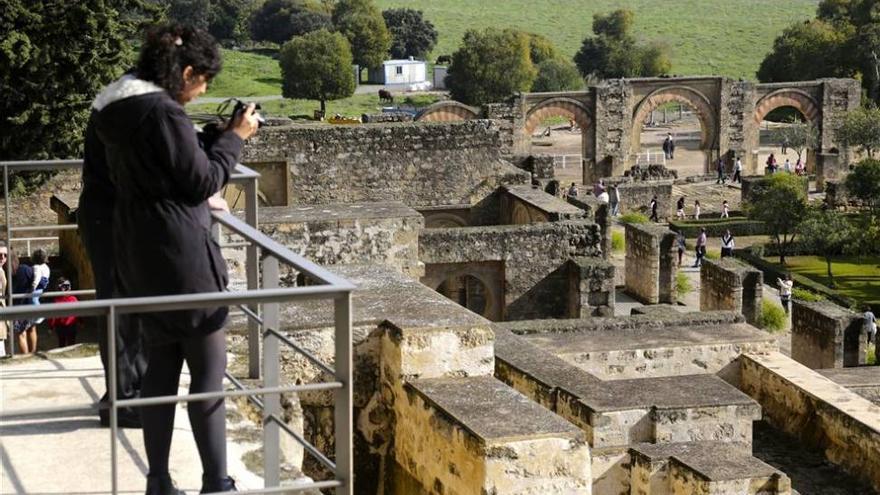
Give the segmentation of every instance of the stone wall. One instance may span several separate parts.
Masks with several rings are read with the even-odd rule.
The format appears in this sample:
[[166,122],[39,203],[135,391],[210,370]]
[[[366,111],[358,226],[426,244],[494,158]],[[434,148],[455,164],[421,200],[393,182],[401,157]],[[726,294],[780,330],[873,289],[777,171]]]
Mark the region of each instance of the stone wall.
[[740,359],[742,370],[741,389],[760,403],[766,420],[775,427],[793,436],[809,448],[823,453],[829,461],[842,467],[851,474],[873,485],[876,490],[880,490],[880,458],[876,455],[880,450],[880,414],[877,407],[867,400],[779,353],[764,354],[744,354]]
[[525,155],[518,154],[510,157],[509,159],[513,165],[528,172],[532,173],[532,177],[536,179],[551,179],[555,177],[554,160],[552,155],[533,154]]
[[584,211],[556,197],[530,186],[503,186],[500,191],[501,197],[500,214],[501,212],[500,224],[509,225],[515,225],[575,219],[585,217]]
[[658,215],[660,219],[671,218],[674,213],[674,202],[672,196],[673,180],[661,180],[659,181],[624,182],[619,183],[618,188],[620,196],[620,213],[638,212],[650,217],[650,202],[653,197],[657,196],[658,206]]
[[568,262],[569,276],[569,306],[566,317],[575,318],[585,318],[593,316],[613,316],[615,304],[615,266],[611,263],[600,258],[592,257],[577,257]]
[[677,269],[673,254],[675,239],[675,233],[664,227],[649,225],[627,224],[625,233],[626,243],[625,270],[625,282],[627,293],[646,304],[671,303],[676,302],[675,281]]
[[812,369],[835,368],[860,365],[865,363],[867,336],[864,330],[862,316],[847,309],[827,301],[809,302],[792,300],[792,347],[791,358]]
[[700,311],[721,310],[730,310],[742,313],[745,317],[747,322],[757,326],[761,313],[763,297],[763,276],[762,271],[729,257],[716,261],[707,259],[703,261],[700,273]]
[[286,162],[290,171],[290,205],[305,205],[383,201],[400,201],[409,206],[474,204],[503,184],[527,184],[530,180],[529,174],[502,160],[502,137],[497,125],[485,119],[453,123],[403,123],[350,126],[297,125],[264,128],[247,143],[242,158],[242,162]]
[[386,202],[380,203],[329,205],[318,207],[273,207],[260,209],[260,230],[273,239],[315,263],[327,265],[373,263],[385,265],[417,279],[424,274],[424,267],[418,258],[418,236],[423,227],[423,218],[418,212],[399,203]]
[[[430,265],[489,262],[504,262],[504,319],[526,319],[564,315],[568,308],[568,279],[564,264],[571,258],[581,256],[599,256],[601,252],[599,246],[600,238],[598,226],[588,221],[563,221],[523,226],[495,226],[452,229],[434,229],[422,231],[419,239],[420,259],[431,273]],[[435,273],[422,281],[434,288],[445,278],[443,273]]]

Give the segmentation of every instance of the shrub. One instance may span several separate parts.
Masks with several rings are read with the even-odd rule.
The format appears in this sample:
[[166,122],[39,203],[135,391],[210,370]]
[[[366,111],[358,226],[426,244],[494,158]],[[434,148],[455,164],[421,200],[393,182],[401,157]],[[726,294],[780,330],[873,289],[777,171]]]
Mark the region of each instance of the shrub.
[[720,250],[707,250],[705,254],[705,258],[712,260],[719,260],[720,258]]
[[876,348],[876,344],[868,347],[866,358],[866,364],[870,365],[874,365],[877,363]]
[[484,30],[467,30],[458,49],[452,56],[453,60],[448,70],[446,83],[454,100],[473,105],[502,101],[517,91],[529,91],[537,75],[537,71],[530,58],[529,38],[527,34],[513,29],[504,29],[488,28]]
[[785,327],[787,316],[781,306],[775,303],[765,300],[762,306],[762,311],[759,320],[759,326],[764,329],[772,333],[782,331]]
[[623,232],[615,231],[612,234],[612,251],[616,252],[620,252],[624,251],[625,247],[625,237]]
[[676,289],[678,297],[681,297],[691,292],[693,289],[690,279],[684,272],[677,272],[676,279]]
[[809,302],[816,302],[821,301],[826,299],[823,296],[801,288],[796,287],[792,289],[792,295],[793,299]]
[[748,252],[753,256],[760,258],[764,257],[764,244],[756,244],[748,247]]
[[620,216],[620,221],[625,224],[645,224],[649,222],[649,218],[645,215],[641,213],[634,212],[630,212]]

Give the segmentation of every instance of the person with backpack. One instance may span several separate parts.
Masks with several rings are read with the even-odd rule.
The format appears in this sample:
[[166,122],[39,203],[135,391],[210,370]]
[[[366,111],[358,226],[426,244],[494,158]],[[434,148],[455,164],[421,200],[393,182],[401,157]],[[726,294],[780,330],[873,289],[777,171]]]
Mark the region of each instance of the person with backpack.
[[720,256],[722,259],[729,256],[733,256],[733,250],[735,246],[734,238],[729,229],[725,233],[721,238],[721,249]]

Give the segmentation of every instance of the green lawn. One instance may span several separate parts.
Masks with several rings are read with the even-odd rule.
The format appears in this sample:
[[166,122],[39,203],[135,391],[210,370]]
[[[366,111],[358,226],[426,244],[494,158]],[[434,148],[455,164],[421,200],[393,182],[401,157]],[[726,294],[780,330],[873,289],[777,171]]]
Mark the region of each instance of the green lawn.
[[[846,257],[836,258],[832,265],[832,270],[837,286],[837,290],[843,295],[873,305],[880,305],[880,256],[872,257]],[[824,285],[828,286],[827,269],[825,261],[821,257],[813,256],[786,257],[787,264],[786,268],[795,273],[806,276]],[[778,262],[778,256],[764,259],[774,262]]]
[[583,38],[591,33],[593,13],[606,13],[625,6],[635,12],[635,34],[641,39],[664,42],[672,48],[673,74],[697,75],[717,74],[752,79],[763,57],[771,50],[773,41],[787,25],[814,17],[818,0],[630,0],[625,2],[608,0],[513,0],[476,2],[469,0],[375,0],[379,8],[406,7],[421,10],[439,31],[439,41],[433,55],[450,54],[456,49],[466,29],[488,27],[514,27],[548,36],[566,56],[573,56],[579,48]]
[[238,96],[264,96],[281,94],[281,73],[278,61],[268,55],[250,52],[245,52],[223,49],[222,53],[223,59],[223,70],[210,82],[208,91],[204,96],[211,97]]

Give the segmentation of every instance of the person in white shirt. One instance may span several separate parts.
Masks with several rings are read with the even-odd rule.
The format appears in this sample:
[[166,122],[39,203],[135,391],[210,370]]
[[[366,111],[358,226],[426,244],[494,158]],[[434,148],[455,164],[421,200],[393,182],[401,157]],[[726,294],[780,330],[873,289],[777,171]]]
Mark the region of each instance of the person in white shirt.
[[787,274],[784,280],[779,278],[778,277],[777,282],[779,289],[780,300],[785,311],[786,315],[789,314],[789,303],[791,299],[793,284],[793,282],[790,274]]
[[[874,342],[876,347],[876,339],[877,329],[876,318],[870,307],[866,305],[864,315],[864,325],[867,335],[868,339],[868,343]],[[880,364],[880,361],[878,361],[874,364]]]
[[729,218],[729,205],[728,203],[725,199],[722,204],[721,218]]
[[578,190],[576,184],[572,182],[570,187],[567,192],[568,196],[575,197],[579,196],[578,195]]
[[694,219],[698,221],[701,213],[701,206],[699,200],[695,200],[694,209]]
[[721,259],[733,255],[733,250],[735,246],[734,239],[729,229],[725,233],[721,238]]
[[740,157],[737,157],[735,164],[733,182],[737,182],[741,183],[742,165],[742,161]]
[[[38,249],[33,252],[32,256],[34,276],[31,289],[34,305],[40,305],[39,300],[42,294],[48,286],[51,274],[47,261],[48,256],[43,249]],[[43,322],[45,318],[37,318],[34,324],[39,324]]]

